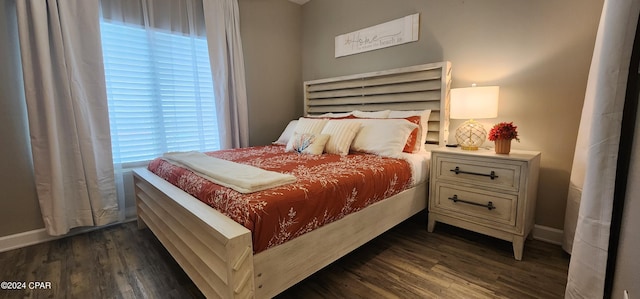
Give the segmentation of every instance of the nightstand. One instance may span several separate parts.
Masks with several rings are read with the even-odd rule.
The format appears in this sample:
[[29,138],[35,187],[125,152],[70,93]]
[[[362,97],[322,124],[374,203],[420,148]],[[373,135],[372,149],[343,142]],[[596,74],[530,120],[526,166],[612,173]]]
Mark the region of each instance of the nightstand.
[[432,151],[431,162],[429,200],[428,231],[433,232],[436,222],[445,223],[508,241],[513,243],[514,256],[517,261],[522,259],[524,242],[534,225],[534,220],[540,158],[540,152],[511,150],[510,154],[497,154],[492,150],[480,149],[476,151],[468,151],[457,148],[439,148]]

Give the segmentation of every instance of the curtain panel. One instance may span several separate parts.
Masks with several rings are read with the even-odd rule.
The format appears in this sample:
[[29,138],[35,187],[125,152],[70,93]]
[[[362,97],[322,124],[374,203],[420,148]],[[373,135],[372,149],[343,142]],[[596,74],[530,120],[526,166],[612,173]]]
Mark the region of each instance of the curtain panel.
[[220,130],[220,138],[221,148],[230,148],[245,147],[249,145],[248,115],[248,108],[246,90],[244,61],[240,31],[240,24],[239,9],[237,0],[203,0],[206,29],[211,67],[215,88],[216,105],[218,113],[218,126]]
[[602,298],[604,294],[604,283],[606,272],[614,190],[622,119],[630,60],[640,8],[640,0],[605,0],[599,26],[589,75],[571,175],[565,222],[565,240],[563,247],[572,254],[565,295],[566,298]]
[[191,35],[203,37],[206,36],[206,29],[204,21],[204,17],[202,0],[101,0],[101,10],[103,19],[111,22],[122,23],[137,25],[141,27],[149,27],[186,35]]
[[52,235],[66,234],[72,227],[105,225],[119,220],[120,216],[115,187],[110,138],[106,93],[103,69],[98,18],[99,10],[97,1],[71,0],[49,0],[45,1],[16,1],[19,38],[36,185],[39,202],[47,232]]

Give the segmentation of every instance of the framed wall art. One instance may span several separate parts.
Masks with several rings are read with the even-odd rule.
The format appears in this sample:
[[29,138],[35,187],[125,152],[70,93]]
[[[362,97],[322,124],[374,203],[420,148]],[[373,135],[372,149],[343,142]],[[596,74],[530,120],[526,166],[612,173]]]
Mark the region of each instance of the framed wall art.
[[340,35],[335,37],[335,58],[379,49],[416,41],[418,40],[419,32],[419,13],[408,16],[366,28],[352,32]]

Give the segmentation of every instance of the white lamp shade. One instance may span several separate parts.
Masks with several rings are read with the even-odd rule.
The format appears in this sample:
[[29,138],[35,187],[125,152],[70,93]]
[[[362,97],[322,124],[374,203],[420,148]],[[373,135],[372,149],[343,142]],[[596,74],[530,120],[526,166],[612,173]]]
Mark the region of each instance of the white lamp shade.
[[479,87],[459,88],[451,90],[450,107],[450,118],[457,119],[469,119],[492,118],[496,118],[498,115],[498,106],[499,86],[485,86],[483,87]]

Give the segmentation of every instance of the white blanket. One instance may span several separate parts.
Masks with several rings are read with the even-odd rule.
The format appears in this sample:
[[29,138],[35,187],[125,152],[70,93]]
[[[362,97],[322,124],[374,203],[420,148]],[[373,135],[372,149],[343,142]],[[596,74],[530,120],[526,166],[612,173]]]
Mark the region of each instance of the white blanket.
[[295,182],[297,177],[290,175],[266,170],[259,168],[222,159],[211,157],[199,152],[172,152],[163,154],[163,159],[179,166],[187,168],[196,173],[220,185],[231,188],[242,193],[250,193],[268,189]]

